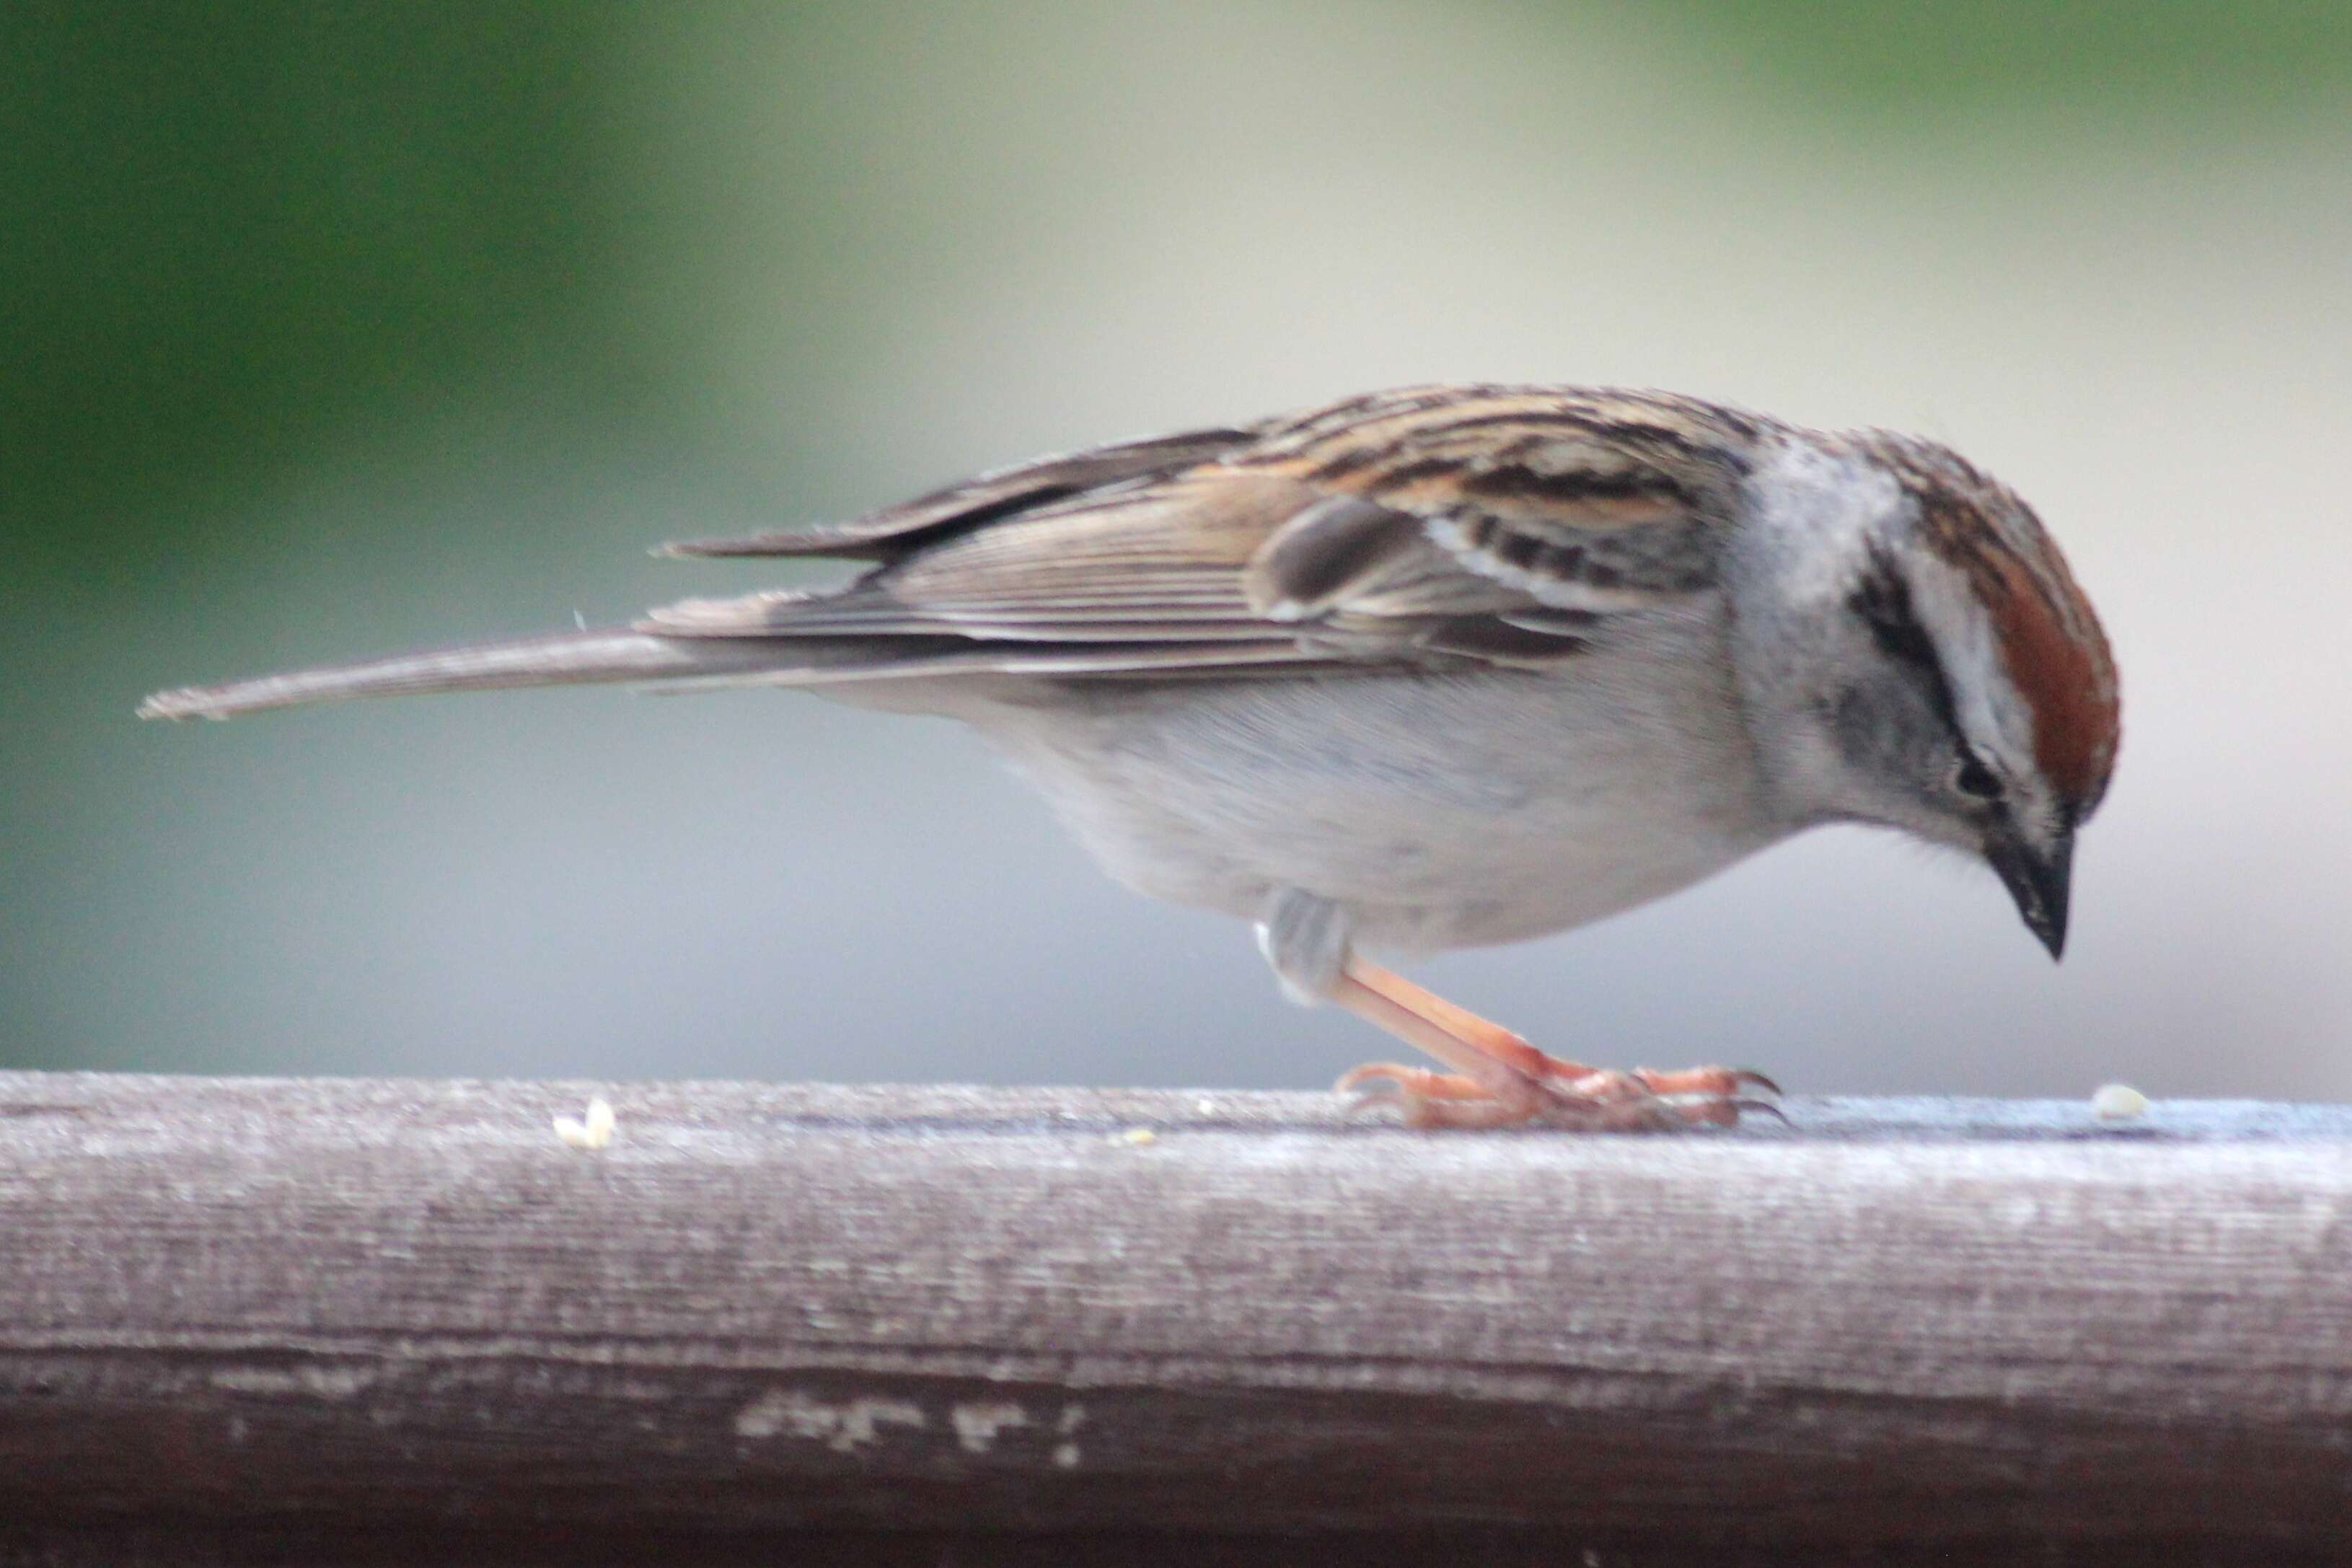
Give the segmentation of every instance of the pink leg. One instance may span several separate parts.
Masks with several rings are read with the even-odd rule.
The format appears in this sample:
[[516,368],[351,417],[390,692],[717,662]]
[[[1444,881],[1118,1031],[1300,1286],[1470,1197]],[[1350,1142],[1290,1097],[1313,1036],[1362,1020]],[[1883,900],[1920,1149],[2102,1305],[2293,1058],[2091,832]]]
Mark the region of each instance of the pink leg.
[[1537,1121],[1581,1131],[1657,1130],[1704,1124],[1733,1126],[1743,1110],[1766,1105],[1754,1092],[1778,1092],[1769,1079],[1748,1070],[1710,1067],[1671,1071],[1600,1069],[1549,1056],[1515,1033],[1444,1000],[1391,972],[1350,957],[1331,999],[1454,1069],[1449,1074],[1390,1063],[1368,1063],[1343,1076],[1337,1086],[1342,1092],[1361,1089],[1397,1100],[1408,1125],[1434,1128],[1501,1127]]

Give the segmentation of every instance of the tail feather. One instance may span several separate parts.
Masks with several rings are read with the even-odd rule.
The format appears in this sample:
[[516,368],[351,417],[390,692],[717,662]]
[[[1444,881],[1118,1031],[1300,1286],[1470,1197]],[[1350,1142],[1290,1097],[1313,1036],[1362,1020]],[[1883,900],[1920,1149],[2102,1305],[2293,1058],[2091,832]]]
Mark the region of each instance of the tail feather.
[[142,719],[220,719],[263,710],[375,696],[615,681],[730,683],[823,679],[853,660],[868,664],[890,651],[872,644],[846,647],[799,639],[751,640],[737,644],[665,637],[625,629],[604,629],[503,640],[301,670],[216,685],[178,689],[150,695],[136,710]]

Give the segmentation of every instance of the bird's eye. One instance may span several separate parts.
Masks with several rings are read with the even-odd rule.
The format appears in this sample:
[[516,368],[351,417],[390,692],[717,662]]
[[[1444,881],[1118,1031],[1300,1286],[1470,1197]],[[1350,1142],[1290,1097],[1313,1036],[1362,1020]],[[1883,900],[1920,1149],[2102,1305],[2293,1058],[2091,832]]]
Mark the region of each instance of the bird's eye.
[[1956,767],[1951,781],[1952,787],[1958,793],[1976,800],[1988,802],[1999,799],[2004,791],[2001,781],[1973,753],[1964,753]]

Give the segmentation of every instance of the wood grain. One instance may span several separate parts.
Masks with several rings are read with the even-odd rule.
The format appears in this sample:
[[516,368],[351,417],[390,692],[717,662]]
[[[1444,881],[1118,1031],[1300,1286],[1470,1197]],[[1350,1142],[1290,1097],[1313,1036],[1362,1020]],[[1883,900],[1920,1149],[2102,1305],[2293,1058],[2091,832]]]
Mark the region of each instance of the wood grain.
[[[2073,1102],[1796,1100],[1790,1126],[1674,1137],[1431,1136],[1339,1120],[1324,1096],[794,1086],[192,1079],[0,1073],[0,1560],[243,1562],[324,1531],[354,1561],[535,1562],[656,1540],[673,1562],[747,1561],[793,1539],[876,1561],[1318,1561],[1315,1531],[1381,1531],[1372,1560],[1517,1560],[1688,1563],[1860,1561],[2126,1562],[2163,1543],[2196,1561],[2352,1560],[2352,1110],[2203,1101],[2108,1130]],[[570,1148],[550,1128],[596,1091],[618,1108],[609,1147]]]

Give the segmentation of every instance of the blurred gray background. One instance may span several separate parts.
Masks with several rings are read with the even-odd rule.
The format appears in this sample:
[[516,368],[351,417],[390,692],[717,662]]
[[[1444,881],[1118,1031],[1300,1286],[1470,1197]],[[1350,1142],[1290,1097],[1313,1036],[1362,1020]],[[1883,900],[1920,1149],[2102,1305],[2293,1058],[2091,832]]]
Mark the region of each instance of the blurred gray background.
[[2126,736],[2116,790],[2083,847],[2069,959],[2052,968],[1988,874],[1855,831],[1813,835],[1677,899],[1577,934],[1427,964],[1421,977],[1561,1051],[1617,1062],[1753,1061],[1801,1089],[2078,1093],[2117,1076],[2156,1093],[2351,1096],[2352,506],[2352,9],[2339,5],[37,5],[0,10],[0,1065],[179,1071],[677,1076],[1310,1086],[1389,1046],[1353,1022],[1282,1004],[1241,928],[1112,888],[976,741],[950,728],[765,692],[651,700],[610,689],[362,705],[215,726],[140,726],[130,709],[152,687],[629,613],[671,597],[783,581],[794,568],[648,560],[654,541],[843,517],[980,466],[1406,381],[1465,378],[1654,384],[1815,423],[1906,426],[1952,442],[2036,502],[2105,614],[2125,672]]

